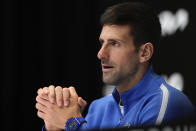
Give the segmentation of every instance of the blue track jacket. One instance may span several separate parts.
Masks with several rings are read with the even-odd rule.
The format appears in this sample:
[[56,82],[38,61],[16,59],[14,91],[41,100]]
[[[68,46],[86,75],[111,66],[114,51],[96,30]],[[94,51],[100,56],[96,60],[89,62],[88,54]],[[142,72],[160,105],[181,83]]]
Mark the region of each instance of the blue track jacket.
[[[118,128],[126,126],[131,127],[157,125],[164,123],[172,122],[180,120],[188,117],[194,113],[194,107],[187,97],[180,91],[174,88],[167,84],[163,78],[157,75],[153,72],[152,65],[146,73],[142,79],[133,88],[126,92],[120,95],[115,87],[112,94],[112,95],[101,98],[92,102],[89,108],[88,113],[85,118],[87,122],[81,125],[80,130],[106,129],[107,128]],[[119,102],[121,101],[123,108],[120,109]]]
[[[164,123],[172,122],[176,121],[181,120],[188,117],[194,113],[194,107],[187,97],[180,91],[174,88],[167,84],[163,78],[157,75],[153,72],[152,65],[146,73],[140,82],[128,91],[120,95],[114,87],[112,95],[101,98],[92,102],[89,108],[87,116],[85,118],[87,122],[80,127],[80,130],[95,129],[116,128],[125,126],[132,127],[140,126],[157,125]],[[119,105],[119,101],[121,100],[123,106],[122,111],[123,109],[123,115]]]

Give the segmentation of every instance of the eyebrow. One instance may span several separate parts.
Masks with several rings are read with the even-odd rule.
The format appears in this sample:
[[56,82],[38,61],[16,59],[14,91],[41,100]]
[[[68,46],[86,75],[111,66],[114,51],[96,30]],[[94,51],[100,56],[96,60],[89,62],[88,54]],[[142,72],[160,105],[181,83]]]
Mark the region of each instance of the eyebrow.
[[[125,43],[125,41],[124,40],[116,39],[108,39],[109,42],[111,42],[115,41]],[[100,43],[103,43],[105,41],[103,39],[99,38]]]

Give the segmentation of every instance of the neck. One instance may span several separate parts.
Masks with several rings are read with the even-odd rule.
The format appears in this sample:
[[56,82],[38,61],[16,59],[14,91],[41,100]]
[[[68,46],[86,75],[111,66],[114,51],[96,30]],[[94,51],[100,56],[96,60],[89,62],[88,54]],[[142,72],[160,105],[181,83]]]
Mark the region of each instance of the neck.
[[139,67],[138,72],[136,72],[136,74],[130,78],[126,80],[117,86],[117,90],[119,93],[120,94],[124,93],[125,92],[126,92],[132,88],[141,80],[148,69],[148,65],[143,65]]

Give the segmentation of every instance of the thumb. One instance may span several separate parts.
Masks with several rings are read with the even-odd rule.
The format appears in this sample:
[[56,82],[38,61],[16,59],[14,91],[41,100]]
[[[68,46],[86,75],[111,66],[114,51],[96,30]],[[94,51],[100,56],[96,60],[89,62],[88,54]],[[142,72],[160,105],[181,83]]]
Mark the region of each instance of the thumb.
[[80,107],[81,112],[83,112],[83,111],[85,108],[87,104],[87,102],[83,99],[81,98],[83,97],[78,97],[78,103]]

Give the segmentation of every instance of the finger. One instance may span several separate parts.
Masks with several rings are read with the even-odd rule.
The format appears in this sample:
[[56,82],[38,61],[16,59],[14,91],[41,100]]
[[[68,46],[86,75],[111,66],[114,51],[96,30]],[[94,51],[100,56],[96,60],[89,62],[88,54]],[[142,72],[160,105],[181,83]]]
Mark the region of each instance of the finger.
[[83,97],[79,97],[78,99],[78,103],[82,111],[83,111],[87,104],[87,102],[86,101],[81,98]]
[[40,111],[44,112],[45,109],[46,111],[46,106],[43,105],[39,103],[36,103],[36,109],[38,109]]
[[61,86],[57,86],[55,89],[56,97],[56,101],[58,106],[61,107],[62,107],[63,103],[63,90]]
[[43,95],[38,95],[39,97],[48,101],[49,101],[49,99],[48,95],[42,94]]
[[39,96],[37,96],[36,99],[37,102],[45,106],[48,106],[49,102],[49,101],[44,99]]
[[45,90],[47,89],[43,89],[41,88],[37,91],[38,95],[39,96],[44,99],[49,100],[48,95],[45,94],[44,91]]
[[63,88],[63,94],[64,106],[68,107],[69,105],[70,92],[68,88]]
[[49,93],[49,88],[48,87],[44,87],[43,90],[44,94],[48,95]]
[[51,103],[55,103],[55,88],[52,84],[50,87],[49,85],[49,99]]
[[76,91],[74,87],[72,86],[70,87],[69,88],[70,92],[70,96],[77,100],[78,98],[77,92]]
[[81,98],[83,97],[79,97],[78,100],[78,104],[81,106],[79,107],[84,107],[88,104],[87,103],[84,99]]
[[45,113],[43,113],[43,112],[38,110],[37,115],[39,117],[44,120],[45,118]]
[[41,95],[43,93],[43,89],[41,88],[39,88],[37,92],[38,95]]
[[38,94],[38,95],[44,99],[48,100],[48,96],[46,96],[42,88],[40,88],[40,90],[39,88],[37,92]]

